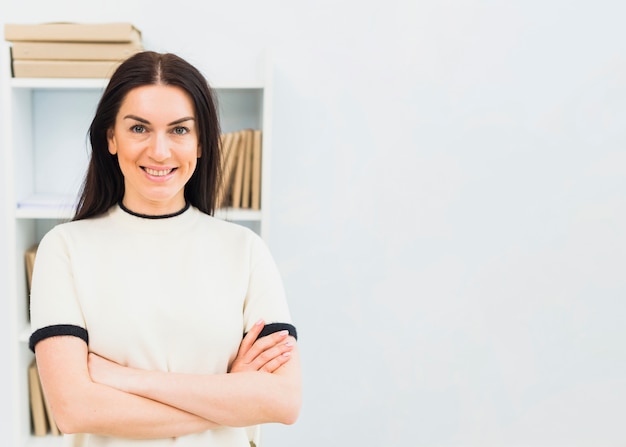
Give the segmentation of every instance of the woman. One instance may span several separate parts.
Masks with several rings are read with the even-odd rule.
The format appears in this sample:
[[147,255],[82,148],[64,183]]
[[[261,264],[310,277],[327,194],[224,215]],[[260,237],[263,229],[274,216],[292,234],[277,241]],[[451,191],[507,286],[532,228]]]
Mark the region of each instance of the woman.
[[263,241],[248,229],[213,217],[220,176],[220,131],[213,94],[199,71],[176,55],[143,52],[129,58],[114,73],[100,101],[89,131],[92,154],[74,221],[56,226],[43,238],[38,249],[31,293],[31,348],[35,353],[44,390],[62,433],[73,434],[71,446],[249,446],[250,427],[267,422],[294,423],[301,405],[300,367],[296,339],[277,268]]

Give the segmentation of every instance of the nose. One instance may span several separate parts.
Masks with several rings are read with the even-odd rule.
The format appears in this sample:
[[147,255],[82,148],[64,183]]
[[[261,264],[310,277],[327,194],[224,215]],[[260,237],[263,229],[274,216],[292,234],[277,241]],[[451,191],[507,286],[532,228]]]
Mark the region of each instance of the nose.
[[149,154],[150,158],[156,161],[163,161],[169,158],[171,153],[168,139],[166,135],[162,133],[155,133],[154,138],[150,140]]

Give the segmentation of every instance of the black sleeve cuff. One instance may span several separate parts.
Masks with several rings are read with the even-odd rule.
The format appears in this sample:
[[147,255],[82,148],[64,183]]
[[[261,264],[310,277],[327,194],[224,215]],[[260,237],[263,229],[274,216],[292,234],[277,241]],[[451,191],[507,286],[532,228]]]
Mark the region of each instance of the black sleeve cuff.
[[293,336],[296,340],[298,339],[297,332],[295,326],[287,323],[271,323],[265,325],[262,330],[257,339],[283,330],[288,330],[289,335]]
[[88,334],[87,330],[81,327],[73,325],[53,325],[38,329],[30,336],[29,343],[29,347],[32,352],[35,352],[35,347],[37,343],[47,338],[58,336],[74,336],[80,338],[88,344]]

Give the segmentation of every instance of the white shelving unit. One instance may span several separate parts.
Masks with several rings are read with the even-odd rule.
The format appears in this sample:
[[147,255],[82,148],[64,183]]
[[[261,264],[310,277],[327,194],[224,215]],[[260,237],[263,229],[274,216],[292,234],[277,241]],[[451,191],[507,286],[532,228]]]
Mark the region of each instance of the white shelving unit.
[[[28,347],[28,339],[30,335],[24,252],[56,224],[70,219],[73,213],[73,205],[88,162],[87,129],[107,80],[93,79],[28,79],[11,77],[9,49],[7,45],[0,48],[0,106],[2,110],[0,164],[2,171],[2,186],[0,194],[0,218],[4,219],[3,244],[8,249],[2,254],[0,280],[3,314],[8,315],[11,337],[9,341],[9,359],[10,379],[4,394],[12,395],[10,410],[13,417],[13,431],[5,445],[24,447],[59,447],[62,443],[61,438],[52,436],[36,437],[31,434],[27,368],[33,356]],[[253,79],[243,82],[209,80],[218,97],[222,132],[228,132],[252,127],[262,130],[261,210],[229,209],[218,210],[215,216],[247,225],[267,240],[271,143],[271,85],[270,66],[266,64],[265,70]]]

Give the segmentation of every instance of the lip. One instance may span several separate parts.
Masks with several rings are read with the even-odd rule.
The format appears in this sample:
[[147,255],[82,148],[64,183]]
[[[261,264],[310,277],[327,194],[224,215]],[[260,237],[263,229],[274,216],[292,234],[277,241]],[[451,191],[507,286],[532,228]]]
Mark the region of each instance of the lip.
[[154,182],[164,182],[172,178],[178,169],[174,167],[160,167],[140,166],[141,169],[146,177],[150,180]]

